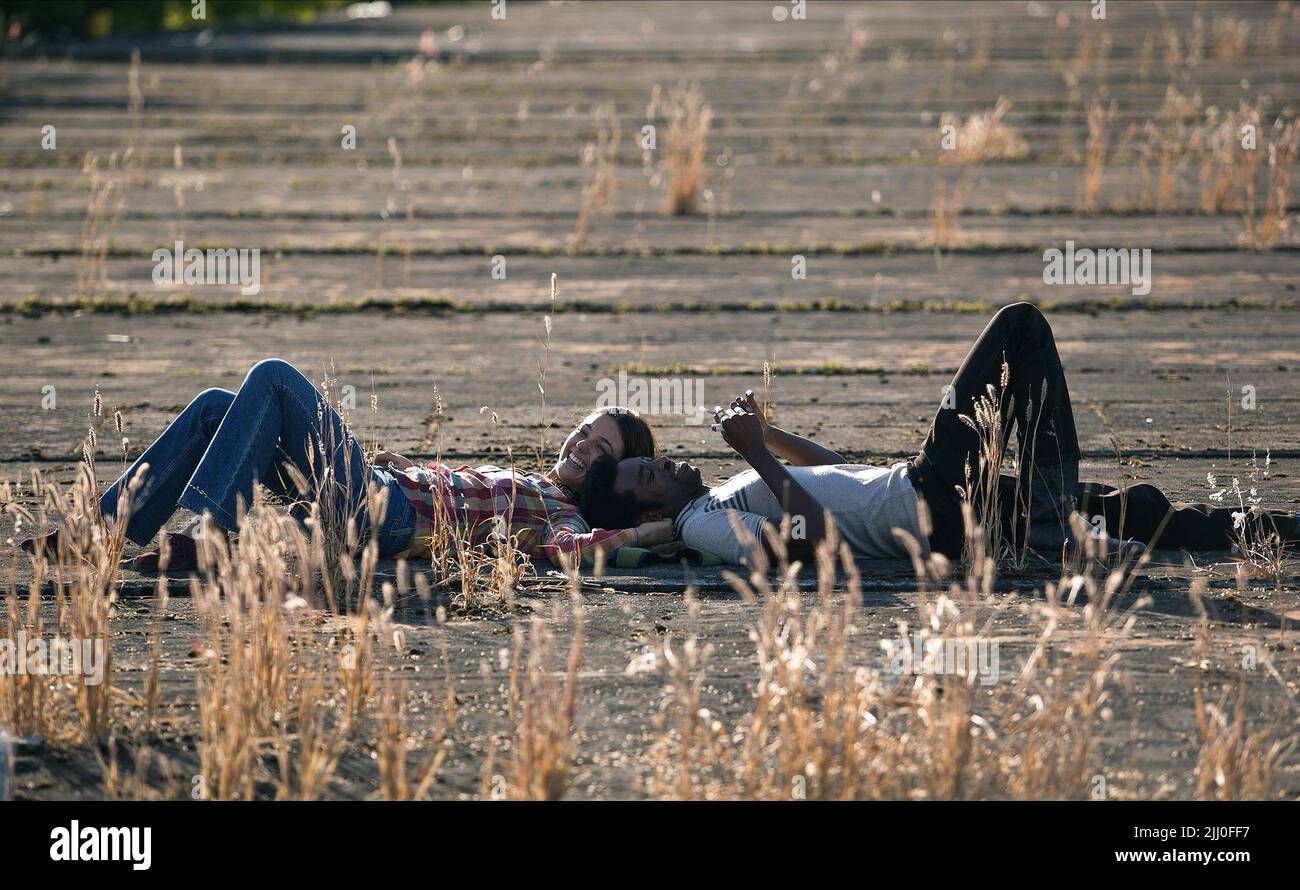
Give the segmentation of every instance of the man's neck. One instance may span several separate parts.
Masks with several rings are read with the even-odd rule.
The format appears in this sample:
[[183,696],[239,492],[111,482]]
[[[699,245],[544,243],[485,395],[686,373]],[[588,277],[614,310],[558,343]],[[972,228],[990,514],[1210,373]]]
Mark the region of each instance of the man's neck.
[[669,519],[675,523],[680,515],[696,500],[709,493],[711,489],[702,483],[698,487],[682,505]]

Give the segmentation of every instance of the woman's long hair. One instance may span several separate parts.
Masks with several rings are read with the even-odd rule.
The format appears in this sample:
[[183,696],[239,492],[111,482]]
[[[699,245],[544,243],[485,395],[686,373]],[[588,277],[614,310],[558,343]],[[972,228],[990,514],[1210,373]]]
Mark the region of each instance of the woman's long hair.
[[657,445],[652,428],[641,416],[631,409],[619,406],[613,406],[597,410],[593,415],[608,415],[614,418],[624,443],[624,453],[621,457],[656,457]]

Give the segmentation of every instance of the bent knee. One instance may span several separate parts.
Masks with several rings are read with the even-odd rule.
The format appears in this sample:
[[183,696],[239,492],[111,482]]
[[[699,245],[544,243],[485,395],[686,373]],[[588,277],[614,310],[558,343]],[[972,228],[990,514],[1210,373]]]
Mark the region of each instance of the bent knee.
[[278,358],[269,358],[258,362],[251,368],[243,385],[278,393],[288,390],[299,394],[300,401],[307,399],[309,393],[319,394],[315,384],[310,381],[301,371],[288,361]]
[[1140,504],[1148,508],[1162,511],[1170,508],[1172,504],[1167,495],[1157,486],[1147,483],[1136,483],[1111,493],[1110,497],[1136,505]]
[[1021,301],[1003,307],[996,313],[995,319],[1011,324],[1020,325],[1030,325],[1047,324],[1046,319],[1039,307],[1033,303]]
[[280,358],[266,358],[254,364],[248,373],[245,383],[252,382],[271,386],[289,384],[306,378],[292,363]]
[[1127,487],[1123,490],[1131,497],[1140,497],[1153,500],[1165,501],[1169,500],[1165,493],[1156,486],[1149,483],[1138,483]]
[[250,377],[256,375],[261,376],[278,375],[288,370],[296,371],[293,365],[287,361],[280,358],[273,357],[261,360],[254,364],[248,373]]
[[205,411],[217,410],[223,412],[228,408],[235,398],[235,393],[221,388],[209,388],[202,391],[192,400],[192,404]]

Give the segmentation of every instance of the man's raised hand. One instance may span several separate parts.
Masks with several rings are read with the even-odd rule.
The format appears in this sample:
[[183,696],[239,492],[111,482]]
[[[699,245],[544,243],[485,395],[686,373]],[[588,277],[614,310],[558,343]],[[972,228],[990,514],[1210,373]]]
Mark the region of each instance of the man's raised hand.
[[748,461],[756,455],[768,452],[765,440],[765,423],[759,414],[753,413],[741,399],[737,399],[725,410],[720,407],[715,408],[715,422],[713,428],[721,432],[726,443]]
[[750,413],[754,414],[760,421],[765,437],[766,437],[770,430],[770,425],[766,416],[764,408],[760,406],[753,390],[746,390],[744,395],[733,400],[732,406],[742,405],[746,407]]

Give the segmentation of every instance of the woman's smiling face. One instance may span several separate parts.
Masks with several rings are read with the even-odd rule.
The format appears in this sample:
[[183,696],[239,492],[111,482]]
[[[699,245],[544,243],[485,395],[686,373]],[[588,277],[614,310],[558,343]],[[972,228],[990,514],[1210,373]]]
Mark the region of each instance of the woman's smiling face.
[[559,454],[559,459],[554,468],[553,475],[566,485],[575,489],[581,485],[592,462],[602,454],[608,454],[618,460],[624,457],[625,446],[618,422],[609,413],[596,413],[585,419],[565,440]]

